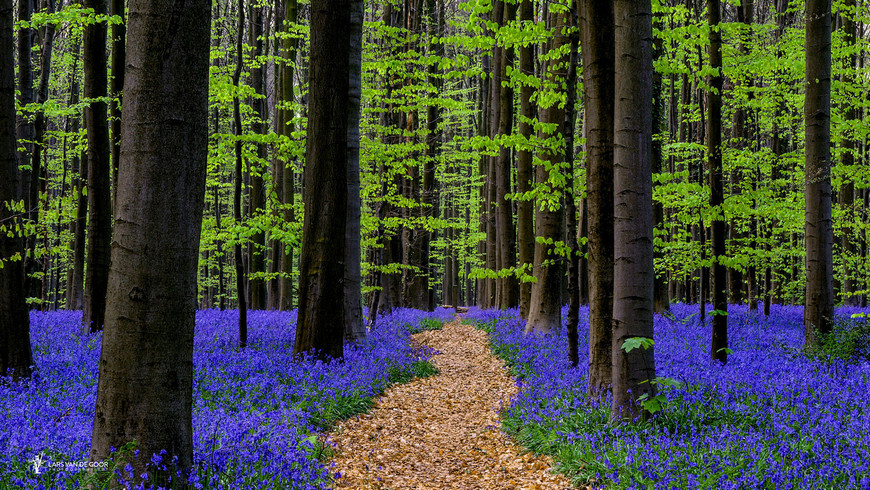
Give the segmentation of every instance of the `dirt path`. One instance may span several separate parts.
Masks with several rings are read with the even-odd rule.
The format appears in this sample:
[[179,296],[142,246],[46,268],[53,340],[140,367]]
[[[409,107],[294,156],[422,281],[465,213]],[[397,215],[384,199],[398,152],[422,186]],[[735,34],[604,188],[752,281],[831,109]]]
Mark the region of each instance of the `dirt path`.
[[337,446],[332,471],[341,473],[334,488],[373,489],[566,489],[572,487],[564,477],[549,472],[549,459],[522,453],[520,448],[498,429],[498,411],[518,389],[499,359],[490,354],[485,333],[456,320],[439,331],[429,331],[416,335],[415,339],[440,351],[432,360],[440,371],[439,375],[390,388],[377,402],[372,412],[340,423],[330,437]]

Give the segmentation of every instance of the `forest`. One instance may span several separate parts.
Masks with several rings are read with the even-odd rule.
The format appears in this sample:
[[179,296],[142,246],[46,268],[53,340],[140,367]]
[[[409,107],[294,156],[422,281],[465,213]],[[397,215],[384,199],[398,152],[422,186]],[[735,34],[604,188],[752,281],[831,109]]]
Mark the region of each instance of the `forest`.
[[142,0],[0,0],[0,414],[0,489],[11,488],[846,488],[870,490],[870,332],[868,230],[870,226],[870,2],[858,0]]

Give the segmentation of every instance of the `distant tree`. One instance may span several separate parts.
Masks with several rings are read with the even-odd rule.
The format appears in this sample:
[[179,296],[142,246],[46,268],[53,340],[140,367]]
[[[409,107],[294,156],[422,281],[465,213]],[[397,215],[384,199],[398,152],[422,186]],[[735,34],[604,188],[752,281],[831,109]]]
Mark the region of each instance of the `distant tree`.
[[[242,150],[242,122],[239,95],[236,95],[233,100],[233,132],[235,137],[233,146],[234,150],[235,169],[233,203],[234,222],[238,225],[242,220],[243,155]],[[243,349],[247,344],[247,314],[248,306],[247,293],[247,282],[245,276],[245,260],[240,237],[237,237],[233,248],[239,316],[238,328],[239,332],[239,347]],[[238,21],[236,37],[236,63],[232,80],[234,86],[238,87],[240,83],[243,58],[244,11],[244,0],[238,0]]]
[[345,329],[345,298],[344,294],[348,187],[347,183],[349,99],[350,19],[351,0],[314,0],[311,6],[311,41],[309,83],[309,111],[303,198],[305,209],[300,264],[299,311],[294,349],[295,354],[310,352],[321,358],[342,358]]
[[[90,455],[91,461],[105,461],[115,449],[135,439],[140,454],[134,463],[135,475],[141,475],[153,454],[166,449],[164,460],[169,475],[192,466],[193,341],[200,237],[207,164],[208,126],[208,87],[211,1],[190,0],[182,4],[167,0],[130,0],[128,66],[124,86],[125,99],[118,184],[117,216],[108,293],[106,321],[99,367],[99,380]],[[148,484],[165,484],[166,475],[157,475]],[[184,487],[173,480],[174,488]]]
[[581,4],[583,23],[581,30],[582,42],[586,142],[586,160],[588,219],[587,235],[588,245],[590,310],[589,317],[589,395],[598,398],[608,391],[612,381],[611,371],[612,359],[611,350],[613,303],[613,208],[614,202],[613,187],[614,75],[614,15],[612,2],[599,2],[592,0],[583,0]]
[[804,111],[806,136],[805,165],[805,204],[806,279],[804,324],[806,346],[816,346],[819,342],[819,333],[827,333],[832,329],[834,308],[832,251],[833,247],[831,168],[830,141],[831,86],[831,0],[806,0],[806,86]]
[[0,376],[28,377],[33,363],[30,341],[30,330],[29,314],[25,299],[24,276],[24,243],[20,234],[15,228],[15,222],[21,218],[14,205],[19,199],[19,172],[16,151],[17,147],[16,130],[13,24],[13,6],[11,0],[3,0],[0,4]]
[[639,337],[653,339],[653,216],[652,193],[652,10],[650,0],[615,0],[614,5],[615,29],[614,33],[615,59],[614,150],[614,291],[613,296],[612,379],[613,401],[611,419],[631,419],[641,413],[637,399],[646,393],[653,395],[655,388],[650,381],[655,377],[653,348],[638,348],[627,352],[622,348],[627,339]]
[[[94,22],[84,28],[83,47],[84,82],[83,87],[84,97],[89,101],[84,111],[88,138],[88,222],[84,308],[82,324],[92,332],[102,331],[105,320],[106,299],[111,249],[112,225],[110,143],[108,123],[108,106],[106,99],[108,92],[108,81],[106,57],[107,26],[105,22]],[[108,15],[107,0],[85,0],[84,8],[92,8],[97,15]]]
[[[562,189],[553,186],[547,195],[539,197],[535,208],[535,228],[538,239],[535,244],[534,265],[534,274],[537,280],[532,287],[530,309],[525,331],[546,333],[561,328],[561,279],[563,269],[555,254],[555,241],[561,240],[563,235],[562,214],[559,209]],[[540,119],[541,123],[557,125],[541,155],[542,163],[536,167],[536,183],[543,186],[551,186],[551,172],[558,172],[565,155],[564,141],[560,140],[565,131],[565,106],[551,100],[549,107],[540,107]],[[550,29],[557,34],[549,42],[551,56],[547,64],[547,89],[553,91],[563,91],[569,59],[568,52],[561,48],[570,44],[563,31],[568,26],[567,11],[556,11],[551,7],[547,23]],[[545,140],[549,135],[540,130],[538,137]]]

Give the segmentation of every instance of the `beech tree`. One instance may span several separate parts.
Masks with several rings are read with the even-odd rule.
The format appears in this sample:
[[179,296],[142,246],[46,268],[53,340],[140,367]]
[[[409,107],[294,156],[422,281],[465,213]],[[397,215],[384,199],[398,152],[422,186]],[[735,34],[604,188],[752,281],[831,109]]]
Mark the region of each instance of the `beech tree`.
[[831,0],[806,0],[806,86],[804,112],[806,140],[805,161],[805,201],[806,281],[804,318],[805,342],[807,346],[816,346],[820,341],[819,336],[832,330],[834,302],[833,287],[833,266],[832,251],[833,247],[831,171],[830,140],[831,86]]
[[22,207],[18,205],[19,172],[16,151],[16,131],[13,27],[13,8],[11,0],[3,0],[0,4],[0,376],[28,377],[33,363],[30,342],[30,322],[28,309],[25,301],[24,274],[24,244],[16,223],[20,224]]
[[613,188],[614,76],[614,16],[612,3],[583,0],[581,14],[584,24],[581,30],[582,42],[586,144],[586,156],[588,223],[587,229],[589,274],[589,392],[592,397],[602,396],[611,384],[611,337],[613,306],[613,207],[614,203]]
[[710,76],[707,97],[708,116],[707,121],[710,198],[709,204],[714,213],[712,221],[712,242],[713,264],[712,268],[713,290],[713,305],[711,357],[723,363],[727,361],[728,334],[727,299],[727,270],[724,263],[726,251],[726,230],[722,207],[724,199],[722,160],[722,93],[723,81],[722,68],[720,12],[721,8],[719,0],[708,0],[707,8],[710,31],[710,64],[715,73]]
[[[88,138],[88,224],[83,325],[92,332],[101,331],[105,322],[106,297],[108,284],[112,234],[110,140],[108,124],[108,105],[105,100],[108,93],[108,78],[105,51],[106,53],[107,25],[103,22],[95,22],[86,26],[83,37],[84,97],[89,101],[84,112]],[[108,14],[107,0],[88,0],[83,4],[87,8],[92,8],[97,15]]]
[[[543,124],[555,126],[556,130],[549,134],[541,130],[537,136],[542,140],[549,139],[540,156],[541,161],[535,170],[536,182],[539,186],[546,186],[549,192],[537,199],[535,211],[535,231],[538,238],[535,245],[534,272],[536,279],[532,286],[530,308],[525,331],[546,333],[561,328],[561,285],[562,267],[555,254],[555,242],[562,238],[561,188],[553,184],[558,181],[551,173],[557,173],[565,155],[563,135],[565,131],[565,107],[551,96],[548,108],[540,104],[540,119]],[[570,13],[565,10],[558,11],[552,7],[548,15],[548,24],[554,35],[548,43],[550,53],[560,53],[551,55],[547,65],[547,90],[563,91],[569,62],[569,55],[561,49],[570,42],[565,32],[570,25],[566,18]]]
[[193,344],[197,269],[206,174],[208,135],[208,88],[211,1],[193,0],[180,4],[165,0],[130,0],[128,65],[125,80],[116,224],[107,300],[107,312],[99,368],[99,376],[90,461],[105,461],[115,449],[135,439],[140,455],[133,464],[136,475],[141,475],[154,454],[166,449],[163,461],[168,473],[148,481],[159,485],[178,471],[186,472],[192,464]]
[[655,377],[654,348],[637,348],[627,352],[623,347],[627,339],[639,337],[653,339],[653,241],[652,172],[652,10],[650,0],[615,0],[614,5],[615,86],[614,113],[614,170],[613,174],[614,218],[614,288],[613,296],[612,379],[613,400],[611,419],[631,419],[642,412],[637,400],[644,394],[654,396],[655,388],[651,381]]
[[350,18],[351,0],[315,0],[311,6],[311,43],[309,81],[310,92],[304,192],[305,214],[300,262],[299,307],[294,353],[311,353],[320,358],[342,358],[345,329],[345,296],[343,292],[345,277],[348,187],[347,183],[350,59]]

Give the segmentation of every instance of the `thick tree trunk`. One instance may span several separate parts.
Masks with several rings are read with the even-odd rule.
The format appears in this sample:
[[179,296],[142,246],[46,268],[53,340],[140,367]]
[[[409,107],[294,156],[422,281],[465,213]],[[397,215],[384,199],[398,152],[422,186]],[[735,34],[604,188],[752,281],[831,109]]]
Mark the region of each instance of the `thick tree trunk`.
[[124,89],[125,99],[118,195],[118,215],[101,356],[90,461],[103,461],[128,441],[137,440],[140,455],[133,463],[135,475],[141,475],[153,454],[166,449],[163,461],[167,470],[153,475],[148,484],[164,484],[177,470],[184,472],[192,467],[193,344],[197,270],[208,151],[208,94],[210,1],[190,0],[182,5],[164,0],[130,0],[129,34],[131,41]]
[[[517,234],[519,263],[523,270],[523,274],[531,274],[534,257],[534,203],[529,199],[521,199],[517,205]],[[530,121],[536,117],[536,110],[531,100],[535,90],[530,84],[523,83],[520,89],[520,113],[518,131],[523,140],[528,140],[532,135],[533,128]],[[522,196],[531,191],[533,182],[532,151],[524,144],[517,152],[517,193]],[[519,70],[525,76],[534,76],[534,51],[531,43],[518,46],[519,56]],[[521,318],[527,318],[530,307],[532,283],[527,281],[522,281],[520,287],[520,312]],[[532,0],[521,0],[519,7],[519,19],[521,23],[530,23],[534,21],[534,12]]]
[[[104,99],[108,94],[108,84],[106,58],[107,27],[105,23],[94,23],[85,27],[83,37],[84,97],[90,101],[84,112],[88,137],[88,238],[83,325],[92,332],[101,331],[105,321],[106,299],[110,261],[112,234],[110,143],[108,127],[108,106]],[[86,0],[84,6],[93,9],[98,16],[108,14],[107,0]]]
[[613,307],[613,263],[614,257],[613,212],[614,198],[613,193],[614,69],[614,15],[612,3],[582,0],[584,26],[581,30],[582,44],[586,128],[587,176],[589,292],[590,301],[589,326],[589,395],[594,398],[602,397],[609,389],[612,382],[611,334]]
[[[547,333],[561,328],[561,282],[563,270],[560,261],[556,259],[554,242],[562,239],[562,214],[558,208],[562,200],[556,193],[562,193],[562,189],[555,188],[550,191],[552,195],[540,197],[535,209],[535,228],[537,237],[544,239],[535,243],[534,268],[537,281],[533,283],[529,315],[525,329],[526,333],[536,332]],[[560,163],[564,161],[564,149],[558,146],[541,151],[540,159],[546,163],[536,167],[536,183],[545,184],[550,183],[550,171],[556,172]],[[547,77],[549,83],[556,87],[564,87],[569,60],[566,52],[548,60]],[[544,124],[556,124],[557,128],[553,135],[565,135],[565,109],[554,102],[550,107],[543,108],[540,119]],[[567,25],[568,12],[549,12],[548,25],[553,32],[561,32]],[[549,46],[551,52],[559,52],[568,42],[567,36],[555,36]],[[543,140],[549,136],[541,130],[537,136]]]
[[805,345],[816,346],[819,342],[818,334],[824,334],[832,330],[834,309],[832,252],[833,238],[831,208],[830,150],[831,70],[831,0],[807,0],[806,13],[806,77],[807,81],[804,110],[806,135],[805,166],[805,199],[806,283],[804,319]]
[[0,4],[0,267],[0,335],[0,376],[29,377],[33,363],[30,341],[30,325],[29,314],[25,298],[23,256],[25,251],[23,239],[15,233],[14,218],[15,213],[3,204],[19,200],[19,173],[17,156],[15,96],[14,76],[13,9],[11,0],[3,0]]
[[708,84],[710,88],[707,93],[708,154],[710,197],[710,206],[714,211],[714,217],[712,221],[712,253],[713,305],[711,357],[723,363],[727,362],[728,334],[727,297],[727,269],[723,262],[726,257],[726,226],[722,209],[724,198],[722,160],[722,131],[721,116],[722,100],[721,96],[723,87],[720,20],[721,8],[719,0],[708,0],[707,7],[708,16],[711,66],[717,73],[709,77]]
[[650,382],[655,376],[654,347],[638,348],[627,353],[622,347],[629,338],[653,338],[653,235],[652,176],[652,38],[651,5],[649,0],[615,0],[614,5],[615,31],[615,86],[614,129],[614,293],[613,300],[612,377],[613,403],[611,415],[612,420],[630,420],[642,413],[637,399],[645,394],[655,395],[655,386]]
[[346,257],[348,135],[350,35],[350,0],[315,0],[311,6],[311,42],[309,82],[310,91],[308,132],[306,146],[305,187],[304,192],[305,214],[300,265],[299,313],[294,350],[295,354],[310,353],[320,358],[343,358],[345,307],[343,288],[346,265],[335,257]]
[[362,57],[362,42],[364,7],[363,0],[351,0],[350,5],[349,80],[348,86],[347,133],[347,207],[346,239],[344,292],[345,302],[345,340],[360,344],[366,340],[366,330],[363,320],[362,310],[361,251],[361,233],[360,229],[361,209],[360,186],[360,133],[359,129],[360,119],[360,103],[362,84],[361,77]]

